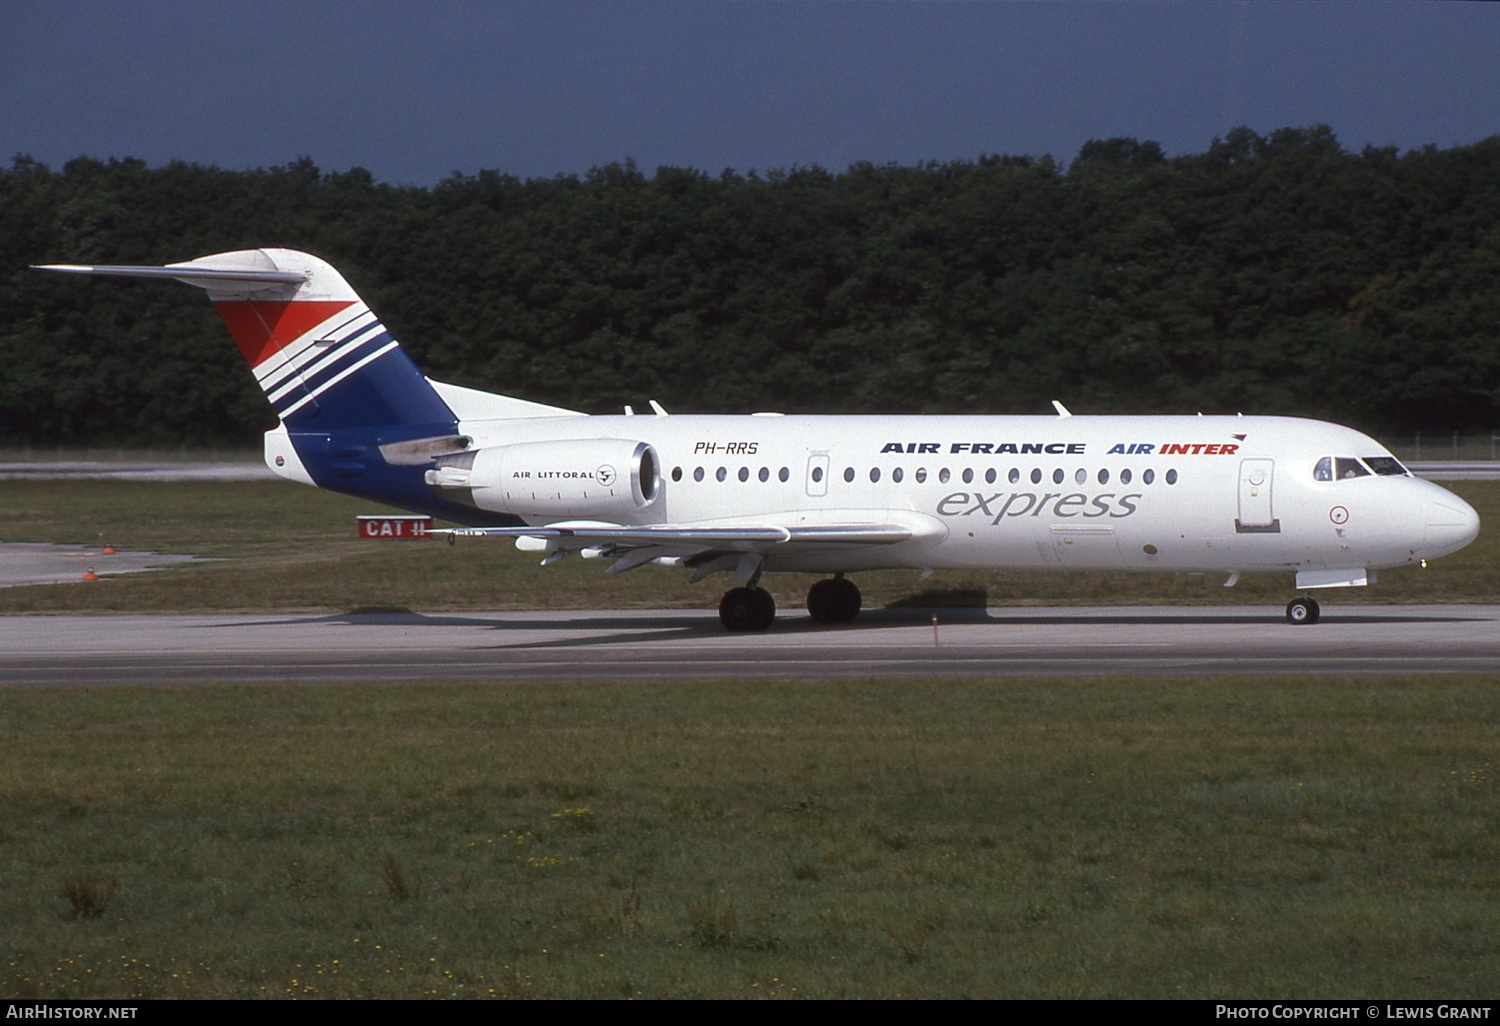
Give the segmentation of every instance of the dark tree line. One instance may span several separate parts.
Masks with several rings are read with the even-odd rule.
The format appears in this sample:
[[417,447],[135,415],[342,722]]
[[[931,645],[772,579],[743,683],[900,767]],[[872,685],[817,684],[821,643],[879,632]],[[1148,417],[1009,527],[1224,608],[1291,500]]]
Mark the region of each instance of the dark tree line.
[[1382,432],[1481,428],[1500,423],[1500,136],[1461,148],[1346,152],[1326,127],[1259,134],[1238,128],[1200,154],[1167,159],[1155,143],[1122,138],[1090,142],[1066,168],[1048,158],[999,157],[907,167],[858,164],[837,175],[816,167],[757,174],[662,168],[649,178],[627,161],[578,176],[523,180],[491,171],[453,176],[431,189],[378,184],[362,169],[326,174],[308,160],[244,173],[180,163],[153,169],[136,160],[75,159],[57,171],[20,156],[0,178],[0,441],[12,443],[216,443],[248,441],[268,425],[268,410],[213,313],[196,290],[153,283],[65,278],[27,270],[31,263],[164,263],[231,249],[276,245],[309,250],[337,265],[432,377],[597,413],[653,398],[682,411],[1047,412],[1056,397],[1078,412],[1254,412],[1316,415]]

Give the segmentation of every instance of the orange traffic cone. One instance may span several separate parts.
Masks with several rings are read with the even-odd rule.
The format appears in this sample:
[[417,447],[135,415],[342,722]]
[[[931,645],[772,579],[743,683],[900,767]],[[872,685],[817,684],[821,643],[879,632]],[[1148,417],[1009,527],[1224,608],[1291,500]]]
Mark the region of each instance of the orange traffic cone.
[[101,552],[106,555],[115,554],[116,551],[114,547],[106,541],[103,532],[99,536],[101,544]]
[[85,581],[94,581],[99,579],[97,574],[95,573],[94,568],[90,566],[85,571],[82,579]]

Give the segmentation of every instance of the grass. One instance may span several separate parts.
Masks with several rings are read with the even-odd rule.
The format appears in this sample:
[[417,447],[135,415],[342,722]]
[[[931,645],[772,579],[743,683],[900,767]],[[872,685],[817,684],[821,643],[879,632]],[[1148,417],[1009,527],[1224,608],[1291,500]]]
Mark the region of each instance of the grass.
[[[0,540],[95,545],[101,533],[118,547],[211,556],[215,562],[91,583],[0,589],[0,613],[239,610],[342,611],[359,608],[409,608],[423,611],[534,608],[713,607],[728,578],[721,575],[692,587],[685,572],[646,567],[618,577],[605,577],[602,562],[571,559],[542,570],[534,554],[519,553],[509,541],[465,539],[452,548],[440,542],[367,542],[354,538],[354,515],[375,511],[371,504],[284,482],[196,483],[136,483],[113,481],[0,481]],[[1220,575],[941,572],[920,584],[912,570],[858,574],[868,608],[890,604],[1282,604],[1291,592],[1291,575],[1247,575],[1235,589],[1224,589]],[[1500,576],[1500,536],[1486,530],[1474,544],[1423,569],[1384,570],[1376,587],[1330,596],[1332,601],[1389,602],[1486,602],[1494,600],[1493,582]],[[1500,482],[1454,482],[1449,486],[1475,506],[1486,524],[1500,523]],[[769,575],[764,580],[783,609],[801,608],[813,576]]]
[[[1491,677],[780,681],[0,689],[0,993],[12,998],[175,997],[1292,997],[1487,998],[1500,985],[1500,952],[1487,911],[1500,888],[1494,768],[1497,709]],[[90,545],[102,531],[118,546],[212,556],[214,562],[93,584],[0,589],[0,612],[402,608],[429,610],[713,605],[720,588],[655,568],[607,579],[598,564],[571,560],[545,570],[507,544],[369,543],[353,538],[353,515],[369,505],[283,483],[149,484],[0,481],[0,539]],[[919,586],[911,572],[859,575],[868,603],[1284,602],[1288,580],[1256,577],[1225,591],[1218,578],[1099,574],[940,574]],[[1358,601],[1492,601],[1500,550],[1488,534],[1426,571],[1389,572]],[[1490,524],[1500,515],[1500,484],[1453,484]],[[770,577],[779,603],[799,606],[807,578]]]
[[922,680],[564,683],[504,685],[35,688],[1,690],[0,989],[7,997],[810,997],[1491,998],[1500,986],[1500,950],[1489,912],[1500,889],[1494,680],[1461,676],[1361,679]]

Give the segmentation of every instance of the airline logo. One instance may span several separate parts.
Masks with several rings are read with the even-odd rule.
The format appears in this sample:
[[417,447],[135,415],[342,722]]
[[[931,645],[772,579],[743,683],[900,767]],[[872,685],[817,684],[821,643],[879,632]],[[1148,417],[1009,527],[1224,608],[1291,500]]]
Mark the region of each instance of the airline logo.
[[362,301],[222,301],[214,304],[279,417],[286,418],[378,358],[397,348],[397,342]]
[[1137,501],[1144,497],[1142,493],[1121,494],[1105,493],[1090,496],[1081,492],[1069,493],[999,492],[988,496],[981,493],[955,492],[936,503],[935,512],[945,518],[980,516],[989,519],[992,526],[998,526],[1003,520],[1023,517],[1074,518],[1092,519],[1104,517],[1118,519],[1132,516],[1138,509]]
[[[1083,455],[1087,453],[1087,442],[954,442],[948,443],[932,442],[893,441],[884,444],[880,454],[972,454],[977,455],[1024,454]],[[1240,447],[1235,443],[1180,442],[1154,443],[1116,443],[1107,450],[1106,454],[1131,455],[1234,455]],[[1245,436],[1235,435],[1236,440],[1243,441]]]
[[[1121,443],[1113,446],[1107,450],[1107,454],[1141,455],[1234,455],[1240,447],[1236,444],[1220,443]],[[1243,440],[1244,435],[1237,435],[1233,437]]]
[[978,455],[991,454],[1086,454],[1086,443],[1078,442],[1006,442],[996,443],[975,441],[946,443],[934,442],[904,442],[897,441],[885,443],[880,453],[923,454],[938,454],[944,452],[951,454],[969,453]]
[[607,487],[613,484],[617,476],[614,467],[607,465],[602,465],[594,471],[582,470],[516,470],[511,473],[512,480],[595,480]]

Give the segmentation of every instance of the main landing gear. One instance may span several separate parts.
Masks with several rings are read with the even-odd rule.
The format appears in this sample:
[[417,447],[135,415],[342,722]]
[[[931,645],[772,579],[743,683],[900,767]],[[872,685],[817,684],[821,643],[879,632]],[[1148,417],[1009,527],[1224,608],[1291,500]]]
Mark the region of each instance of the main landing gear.
[[776,610],[774,600],[767,590],[756,586],[744,586],[731,589],[722,598],[719,610],[721,621],[728,631],[757,631],[767,629],[774,619]]
[[[773,622],[776,612],[774,600],[766,590],[754,584],[730,589],[722,598],[719,610],[721,621],[726,629],[732,632],[765,630]],[[808,593],[807,608],[815,621],[826,624],[844,623],[854,619],[861,609],[861,595],[857,586],[840,575],[814,583]]]
[[1320,606],[1314,599],[1304,595],[1289,602],[1286,608],[1286,618],[1291,625],[1314,624],[1318,622],[1320,615]]
[[861,610],[861,593],[855,585],[840,574],[832,578],[817,582],[809,590],[806,603],[807,609],[816,622],[828,624],[846,623],[853,620]]

